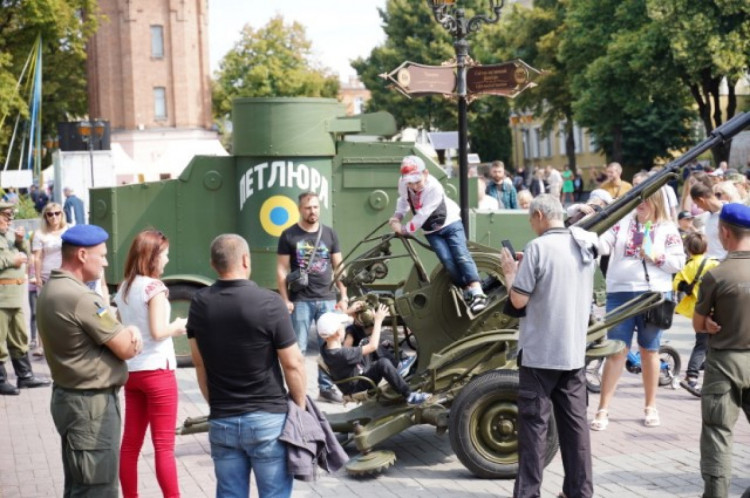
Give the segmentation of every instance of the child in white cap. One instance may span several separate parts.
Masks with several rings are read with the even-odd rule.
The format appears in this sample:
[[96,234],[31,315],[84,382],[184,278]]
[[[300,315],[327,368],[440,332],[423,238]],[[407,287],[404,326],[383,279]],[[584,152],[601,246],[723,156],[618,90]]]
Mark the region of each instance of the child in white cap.
[[[368,344],[352,347],[346,347],[342,345],[345,334],[345,326],[349,321],[349,316],[340,313],[332,312],[324,313],[317,321],[317,331],[321,338],[325,340],[325,345],[321,351],[321,357],[329,369],[332,379],[336,381],[350,377],[359,376],[367,377],[377,385],[384,377],[390,386],[404,397],[408,404],[416,405],[424,403],[431,395],[423,393],[412,392],[409,386],[399,374],[395,366],[386,358],[380,358],[366,366],[366,356],[376,351],[380,341],[381,326],[384,319],[388,314],[388,307],[381,304],[375,312],[373,331]],[[357,380],[337,385],[344,394],[350,394],[372,388],[371,384],[363,380]]]
[[[430,245],[450,276],[453,283],[465,291],[465,298],[472,312],[477,313],[487,307],[488,299],[481,286],[477,267],[467,247],[465,233],[460,217],[460,209],[454,201],[447,197],[440,182],[429,174],[422,159],[416,156],[407,156],[402,159],[401,176],[398,185],[399,196],[394,215],[389,221],[392,230],[400,234],[411,235],[421,228]],[[407,223],[401,224],[408,210],[412,211],[412,219]]]

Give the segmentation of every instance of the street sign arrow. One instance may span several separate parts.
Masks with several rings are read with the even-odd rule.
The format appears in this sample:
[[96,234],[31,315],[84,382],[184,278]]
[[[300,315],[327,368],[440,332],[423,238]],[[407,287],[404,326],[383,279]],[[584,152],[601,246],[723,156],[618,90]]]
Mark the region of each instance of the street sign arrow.
[[430,66],[406,61],[390,73],[382,74],[381,77],[389,81],[401,92],[407,96],[414,96],[438,94],[452,95],[456,87],[456,80],[455,65],[437,66]]
[[498,95],[513,98],[526,89],[537,85],[532,81],[540,72],[519,59],[499,64],[468,67],[467,72],[467,93],[475,95],[479,94]]

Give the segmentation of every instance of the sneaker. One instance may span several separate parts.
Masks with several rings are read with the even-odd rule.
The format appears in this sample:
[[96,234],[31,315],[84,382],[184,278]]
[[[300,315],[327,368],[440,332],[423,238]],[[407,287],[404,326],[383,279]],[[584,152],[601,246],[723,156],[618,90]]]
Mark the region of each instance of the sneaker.
[[488,299],[486,295],[482,294],[475,294],[472,298],[469,305],[471,312],[475,314],[485,309],[488,303]]
[[319,398],[332,403],[343,403],[343,398],[341,394],[335,387],[332,387],[327,389],[320,389],[319,394]]
[[398,368],[397,367],[398,372],[401,377],[406,377],[408,374],[413,364],[416,362],[417,358],[416,356],[408,356],[400,362]]
[[691,394],[697,397],[701,397],[701,389],[698,385],[697,380],[693,378],[688,378],[680,381],[680,386],[686,390]]
[[411,392],[406,400],[409,405],[420,405],[427,401],[431,396],[430,394],[418,392]]

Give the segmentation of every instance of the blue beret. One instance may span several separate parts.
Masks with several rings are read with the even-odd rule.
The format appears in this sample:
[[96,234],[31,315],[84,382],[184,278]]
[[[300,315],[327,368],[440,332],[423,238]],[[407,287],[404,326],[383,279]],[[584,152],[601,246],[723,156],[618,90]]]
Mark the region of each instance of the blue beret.
[[109,236],[107,232],[101,227],[94,225],[75,225],[64,232],[61,237],[64,243],[82,247],[90,247],[98,245],[108,240]]
[[750,207],[739,203],[727,203],[722,208],[720,215],[720,221],[743,228],[750,228]]

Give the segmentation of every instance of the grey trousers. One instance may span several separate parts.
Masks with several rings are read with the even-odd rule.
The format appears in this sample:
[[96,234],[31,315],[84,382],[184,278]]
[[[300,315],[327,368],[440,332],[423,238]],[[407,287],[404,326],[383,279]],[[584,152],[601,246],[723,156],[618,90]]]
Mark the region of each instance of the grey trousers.
[[554,410],[565,476],[562,490],[567,498],[589,498],[593,496],[593,479],[590,438],[586,412],[587,396],[584,368],[568,371],[533,368],[522,366],[519,370],[519,385],[518,404],[519,416],[518,429],[519,469],[514,488],[514,498],[535,498],[540,496],[545,455],[547,447],[546,440],[550,413]]

